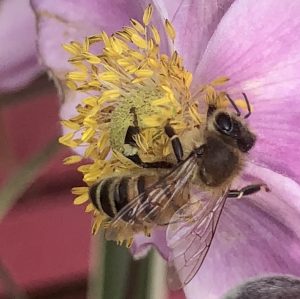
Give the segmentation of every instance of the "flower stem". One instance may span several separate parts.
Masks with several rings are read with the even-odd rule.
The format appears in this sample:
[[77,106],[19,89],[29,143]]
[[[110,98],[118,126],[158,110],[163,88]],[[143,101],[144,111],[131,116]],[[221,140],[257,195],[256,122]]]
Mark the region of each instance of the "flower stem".
[[4,264],[0,260],[0,279],[1,283],[3,286],[7,296],[9,296],[9,298],[20,299],[28,299],[27,295],[25,294],[15,282],[7,269]]
[[15,173],[6,183],[0,191],[0,220],[14,204],[17,200],[34,180],[43,166],[58,152],[59,146],[56,138],[49,142],[40,152],[35,155],[30,159],[21,167]]
[[128,249],[124,247],[116,245],[114,242],[104,241],[102,233],[92,240],[91,274],[89,282],[88,299],[143,299],[166,299],[165,265],[161,258],[156,252],[152,251],[143,259],[136,261],[133,260]]
[[102,235],[95,237],[97,238],[94,242],[94,247],[92,257],[92,271],[89,285],[88,298],[91,299],[124,299],[124,295],[126,292],[126,284],[129,273],[130,254],[127,248],[121,246],[117,246],[114,242],[108,241],[104,241]]

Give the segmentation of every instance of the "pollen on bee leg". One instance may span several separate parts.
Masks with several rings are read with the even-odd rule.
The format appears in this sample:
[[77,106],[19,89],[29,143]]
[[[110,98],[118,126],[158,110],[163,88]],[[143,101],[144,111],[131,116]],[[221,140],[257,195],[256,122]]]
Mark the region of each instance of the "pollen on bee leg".
[[144,232],[145,236],[150,237],[151,237],[151,228],[146,226],[144,228]]
[[[248,112],[247,102],[246,104],[245,99],[240,99],[240,98],[236,100],[235,99],[235,104],[244,111],[247,112]],[[253,105],[249,103],[251,111],[252,113],[254,110]]]
[[133,242],[133,238],[129,239],[125,241],[125,245],[128,249],[129,248],[131,247]]

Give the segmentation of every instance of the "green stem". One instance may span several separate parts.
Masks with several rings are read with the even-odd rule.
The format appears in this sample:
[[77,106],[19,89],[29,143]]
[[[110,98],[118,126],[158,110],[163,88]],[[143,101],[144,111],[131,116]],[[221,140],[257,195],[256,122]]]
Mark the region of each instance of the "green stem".
[[43,166],[58,152],[59,146],[57,142],[57,137],[56,139],[48,143],[44,149],[43,149],[28,161],[18,170],[15,173],[7,182],[0,191],[0,220],[14,204],[17,200],[34,180]]
[[27,295],[19,288],[13,279],[9,272],[0,260],[0,281],[2,281],[1,285],[3,285],[5,291],[7,296],[9,296],[9,298],[20,299],[28,299]]
[[104,241],[102,236],[97,236],[98,240],[95,240],[95,248],[99,251],[93,254],[94,258],[92,260],[94,270],[92,271],[90,281],[88,296],[91,299],[124,299],[124,295],[126,291],[126,282],[129,275],[129,264],[131,258],[127,248],[118,245],[114,242],[108,241]]

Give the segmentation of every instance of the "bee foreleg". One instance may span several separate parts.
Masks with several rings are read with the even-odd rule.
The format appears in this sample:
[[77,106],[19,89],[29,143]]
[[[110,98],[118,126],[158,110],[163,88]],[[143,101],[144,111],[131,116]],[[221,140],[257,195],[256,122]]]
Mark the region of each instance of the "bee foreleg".
[[179,138],[176,134],[174,130],[170,125],[166,125],[165,127],[165,131],[166,135],[170,138],[172,145],[173,150],[178,163],[181,161],[182,161],[183,156],[183,152],[182,145]]
[[254,185],[249,185],[244,187],[239,190],[235,189],[229,190],[229,191],[227,195],[228,198],[238,198],[238,199],[244,196],[250,195],[255,193],[261,191],[262,187],[267,192],[271,191],[270,190],[266,184],[252,184]]

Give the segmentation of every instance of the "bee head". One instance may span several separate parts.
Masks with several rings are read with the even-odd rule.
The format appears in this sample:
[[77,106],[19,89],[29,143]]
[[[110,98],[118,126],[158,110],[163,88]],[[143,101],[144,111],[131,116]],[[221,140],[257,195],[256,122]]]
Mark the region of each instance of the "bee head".
[[[230,112],[224,109],[218,109],[213,105],[209,105],[207,113],[207,130],[215,130],[222,136],[227,140],[233,141],[240,151],[245,153],[249,151],[254,145],[256,140],[256,136],[250,131],[244,120],[242,120],[240,111],[235,103],[227,93],[225,96],[231,104],[236,113]],[[248,113],[242,118],[247,119],[251,114],[251,106],[247,97],[245,93],[242,93],[248,110]]]
[[217,109],[213,111],[211,107],[211,112],[208,116],[208,128],[207,126],[208,131],[217,131],[221,136],[225,140],[238,147],[239,151],[246,153],[254,146],[256,139],[255,135],[250,131],[248,127],[245,123],[241,118],[241,117],[233,113],[223,109]]

